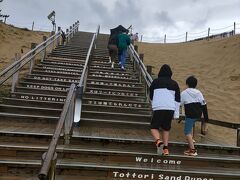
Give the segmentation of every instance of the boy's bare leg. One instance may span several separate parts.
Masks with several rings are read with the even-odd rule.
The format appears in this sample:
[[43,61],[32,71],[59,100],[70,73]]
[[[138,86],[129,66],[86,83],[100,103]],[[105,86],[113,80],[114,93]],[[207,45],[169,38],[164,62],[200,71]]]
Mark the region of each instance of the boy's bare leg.
[[158,129],[151,129],[151,133],[155,140],[155,141],[159,139],[160,139],[160,134]]
[[168,146],[169,136],[169,131],[167,131],[163,130],[162,133],[163,140],[164,146]]
[[188,142],[190,149],[195,149],[193,141],[192,136],[193,135],[189,134],[185,136],[187,137],[186,138]]

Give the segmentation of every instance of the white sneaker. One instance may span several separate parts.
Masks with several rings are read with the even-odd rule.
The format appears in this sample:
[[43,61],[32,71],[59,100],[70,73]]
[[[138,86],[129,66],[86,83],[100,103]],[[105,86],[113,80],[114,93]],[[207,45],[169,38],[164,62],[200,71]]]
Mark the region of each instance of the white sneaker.
[[111,63],[111,57],[109,57],[109,63]]
[[121,66],[121,70],[125,71],[123,70],[125,70],[124,66]]
[[114,61],[111,66],[112,69],[114,69]]

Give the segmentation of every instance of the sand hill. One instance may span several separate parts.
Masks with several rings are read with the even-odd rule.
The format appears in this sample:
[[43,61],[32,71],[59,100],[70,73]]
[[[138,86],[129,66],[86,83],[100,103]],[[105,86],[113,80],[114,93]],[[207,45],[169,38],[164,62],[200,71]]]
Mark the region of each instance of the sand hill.
[[198,87],[203,93],[208,104],[210,118],[224,121],[240,123],[240,35],[220,40],[203,41],[171,44],[162,44],[138,43],[140,53],[144,53],[144,62],[145,64],[154,66],[153,72],[158,75],[159,68],[162,64],[167,63],[172,67],[174,75],[173,77],[179,84],[182,91],[185,87],[185,79],[190,75],[195,75],[199,81]]
[[[153,74],[158,74],[159,69],[162,64],[168,64],[172,67],[174,75],[173,78],[179,83],[181,90],[185,90],[185,79],[190,75],[194,75],[199,79],[198,87],[203,93],[208,104],[209,116],[212,119],[216,119],[229,122],[240,123],[240,36],[239,35],[229,38],[216,40],[192,42],[185,43],[165,44],[142,43],[138,43],[140,53],[144,53],[144,63],[147,65],[153,65]],[[236,130],[210,125],[208,137],[211,137],[216,140],[217,139],[228,144],[236,144]]]
[[23,54],[24,54],[30,50],[31,44],[32,43],[38,43],[42,42],[42,36],[49,36],[50,34],[51,33],[36,31],[32,31],[15,27],[1,23],[0,24],[0,71],[2,70],[10,64],[12,63],[11,59],[13,58],[15,53],[21,53],[21,49],[23,49]]

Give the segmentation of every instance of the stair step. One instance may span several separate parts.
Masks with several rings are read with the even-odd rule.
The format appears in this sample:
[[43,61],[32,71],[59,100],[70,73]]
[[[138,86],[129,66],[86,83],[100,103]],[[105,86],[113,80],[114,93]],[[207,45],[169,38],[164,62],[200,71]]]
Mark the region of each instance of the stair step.
[[[94,149],[88,149],[81,146],[74,146],[70,145],[66,147],[62,146],[58,146],[57,149],[58,154],[61,158],[60,162],[71,162],[74,164],[79,162],[88,163],[99,163],[97,162],[112,164],[117,164],[121,167],[122,166],[126,166],[133,167],[137,165],[144,166],[147,170],[154,167],[161,168],[159,167],[169,166],[169,169],[173,168],[178,169],[189,169],[189,167],[195,168],[199,170],[202,167],[210,169],[214,167],[216,169],[221,169],[225,172],[230,171],[236,171],[234,174],[238,174],[237,170],[240,166],[240,159],[236,157],[237,159],[226,157],[217,157],[199,156],[194,158],[181,155],[160,156],[155,153],[151,153],[131,152],[121,149],[112,149],[114,150],[104,148]],[[23,155],[28,162],[32,160],[40,160],[42,154],[47,150],[47,146],[40,146],[18,145],[10,145],[0,145],[0,151],[9,150],[9,152],[5,153],[8,157],[3,157],[6,161],[14,159],[19,160]],[[19,162],[21,163],[21,159]]]
[[28,82],[24,81],[26,82],[21,82],[20,81],[19,86],[21,86],[29,88],[35,88],[39,89],[52,90],[68,91],[70,87],[70,84],[69,86],[63,85],[53,84],[47,83],[49,84],[45,83],[38,83]]
[[[110,105],[109,106],[108,102],[96,101],[92,100],[90,103],[92,104],[89,104],[83,103],[83,110],[96,111],[100,111],[104,110],[108,112],[114,112],[129,113],[142,114],[146,114],[150,115],[152,112],[150,108],[146,108],[138,107],[141,105],[135,104],[114,103]],[[133,107],[130,107],[131,106]],[[137,107],[134,107],[135,106]]]
[[111,99],[114,100],[121,100],[125,101],[126,100],[137,101],[142,102],[146,102],[146,97],[144,96],[131,96],[119,95],[115,95],[101,94],[97,94],[85,92],[84,94],[84,98],[92,98],[105,99],[109,99],[109,96],[111,96]]
[[82,71],[83,67],[72,67],[66,66],[50,65],[43,64],[39,64],[33,69],[40,70],[56,70],[60,71],[58,70],[65,72],[77,72]]
[[100,111],[102,112],[96,111],[89,111],[83,110],[81,114],[82,114],[82,118],[98,118],[96,117],[103,118],[108,120],[117,119],[115,120],[129,121],[142,122],[146,122],[150,124],[151,116],[151,115],[142,114],[126,113],[122,113],[108,112]]
[[133,128],[145,129],[150,127],[150,123],[148,122],[140,122],[128,120],[129,121],[123,120],[117,120],[113,118],[109,119],[99,119],[101,118],[94,119],[94,117],[90,118],[85,118],[83,117],[78,124],[78,126],[85,126],[85,127],[89,126],[106,127],[111,127],[111,128],[115,127],[120,129],[123,128],[130,128],[135,129]]
[[66,76],[71,77],[77,78],[79,77],[80,79],[82,71],[81,69],[79,72],[71,72],[73,71],[66,72],[65,70],[65,72],[58,70],[50,70],[44,69],[46,70],[40,70],[36,68],[36,70],[35,68],[32,72],[32,74],[45,75],[55,76],[66,77]]
[[96,80],[100,80],[104,79],[109,81],[111,82],[113,81],[124,82],[124,81],[136,83],[140,81],[139,80],[135,78],[128,77],[124,77],[112,75],[105,75],[95,74],[91,74],[93,75],[89,75],[88,78],[91,79]]
[[[29,123],[41,122],[44,123],[54,123],[56,124],[59,119],[59,115],[57,118],[57,116],[53,117],[55,116],[50,116],[29,114],[24,114],[1,112],[0,115],[0,117],[6,121],[14,123],[18,121]],[[12,127],[12,124],[11,125]]]
[[53,107],[58,109],[62,109],[64,104],[63,102],[53,102],[49,101],[49,102],[37,100],[18,99],[16,98],[3,98],[3,102],[4,104],[13,105],[19,105],[24,106],[28,105],[32,107],[38,107],[49,108]]
[[23,87],[21,87],[17,86],[16,88],[16,92],[27,93],[42,94],[54,95],[65,96],[67,95],[67,91],[65,90],[53,90],[43,89],[37,88],[37,86],[33,88]]
[[[68,160],[62,160],[57,162],[57,168],[61,172],[57,171],[56,174],[60,173],[66,175],[70,175],[75,174],[84,175],[88,174],[91,177],[95,177],[94,179],[98,178],[115,179],[123,179],[121,178],[129,179],[142,178],[148,179],[152,178],[158,179],[162,177],[166,179],[166,177],[178,179],[182,178],[186,179],[194,178],[199,180],[205,179],[209,180],[218,179],[238,180],[240,176],[240,173],[236,169],[228,170],[225,168],[207,167],[209,168],[199,167],[195,169],[192,169],[191,165],[185,167],[184,169],[180,168],[175,169],[175,166],[169,165],[165,165],[151,166],[150,168],[144,167],[137,165],[120,165],[116,163],[98,162],[93,163],[89,163],[85,161],[72,162]],[[0,164],[9,166],[13,167],[24,168],[28,167],[35,168],[40,168],[41,160],[26,160],[18,158],[5,158],[0,161]],[[85,172],[83,170],[84,168]]]
[[78,84],[80,80],[78,79],[65,78],[53,77],[49,77],[34,75],[34,76],[26,78],[23,78],[23,79],[25,82],[40,83],[54,84],[57,85],[69,86],[69,88],[72,83]]
[[85,63],[85,59],[81,59],[69,58],[59,57],[55,57],[47,56],[45,60],[45,61],[50,62],[50,61],[59,62],[63,62],[76,63],[80,63],[84,64]]
[[121,90],[111,89],[109,87],[101,88],[102,89],[98,88],[87,87],[86,90],[86,92],[97,94],[103,94],[116,95],[131,96],[144,96],[145,94],[144,92],[140,91],[132,91],[128,90],[128,89],[126,86],[125,90]]
[[53,107],[51,108],[46,108],[38,107],[26,106],[8,105],[0,104],[0,112],[7,113],[19,114],[30,115],[42,115],[55,116],[59,117],[63,109],[54,109]]
[[65,102],[66,96],[53,95],[45,94],[40,94],[29,92],[31,93],[15,92],[13,93],[11,93],[11,97],[14,98],[16,98],[26,100],[35,100],[45,102],[58,102],[63,103]]
[[95,105],[100,104],[98,105],[105,104],[104,102],[107,102],[107,105],[111,106],[115,104],[117,106],[120,106],[121,104],[119,105],[119,103],[122,103],[123,105],[123,107],[128,107],[145,108],[150,109],[151,105],[147,102],[132,101],[128,100],[113,100],[109,99],[93,98],[87,98],[83,97],[83,103],[87,104],[91,104]]

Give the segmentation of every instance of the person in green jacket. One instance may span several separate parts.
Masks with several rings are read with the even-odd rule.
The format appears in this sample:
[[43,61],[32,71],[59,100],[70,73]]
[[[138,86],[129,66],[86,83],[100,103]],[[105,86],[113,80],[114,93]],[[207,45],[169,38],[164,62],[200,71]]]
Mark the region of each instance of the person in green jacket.
[[128,35],[124,32],[118,35],[118,52],[119,64],[121,65],[121,69],[124,70],[125,70],[125,65],[126,59],[127,49],[130,44],[130,39]]

